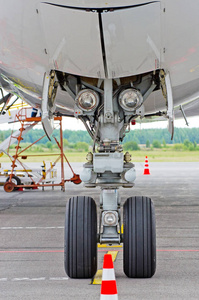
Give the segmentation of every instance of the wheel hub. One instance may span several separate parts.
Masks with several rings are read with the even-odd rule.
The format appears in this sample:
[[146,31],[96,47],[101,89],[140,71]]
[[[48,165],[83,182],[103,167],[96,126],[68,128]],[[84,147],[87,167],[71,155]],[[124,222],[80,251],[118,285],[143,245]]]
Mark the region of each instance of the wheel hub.
[[15,187],[15,184],[11,181],[12,182],[7,182],[4,184],[4,188],[5,192],[9,192],[8,193],[13,191]]

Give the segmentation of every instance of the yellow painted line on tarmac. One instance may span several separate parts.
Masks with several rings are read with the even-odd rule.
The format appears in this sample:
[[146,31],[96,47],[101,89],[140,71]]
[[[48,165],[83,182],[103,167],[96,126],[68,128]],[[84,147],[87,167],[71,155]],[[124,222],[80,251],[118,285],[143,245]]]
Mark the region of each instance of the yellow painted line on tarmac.
[[96,273],[94,278],[92,279],[91,284],[97,285],[101,285],[102,279],[102,274],[103,270],[101,269],[96,272],[98,273]]
[[[102,274],[103,270],[101,269],[96,272],[98,273],[96,273],[94,278],[92,279],[91,284],[97,285],[101,285],[102,281]],[[118,254],[118,251],[108,251],[107,254],[111,254],[112,256],[113,263],[115,261]]]
[[112,261],[114,262],[115,261],[118,254],[118,251],[108,251],[107,254],[111,254],[112,256]]
[[98,244],[98,248],[120,248],[123,246],[121,245],[114,245],[102,244]]

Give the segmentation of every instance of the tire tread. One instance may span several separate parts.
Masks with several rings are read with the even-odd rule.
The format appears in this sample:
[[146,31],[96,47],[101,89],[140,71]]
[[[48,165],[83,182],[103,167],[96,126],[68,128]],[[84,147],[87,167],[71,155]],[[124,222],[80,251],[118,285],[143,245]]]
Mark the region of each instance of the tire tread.
[[150,198],[137,196],[138,197],[131,197],[127,199],[124,205],[124,253],[123,251],[124,259],[124,272],[128,277],[135,278],[148,278],[153,276],[155,272],[156,266],[156,258],[155,225],[155,216],[154,207],[152,202]]
[[69,277],[74,278],[89,278],[93,277],[96,272],[97,268],[97,222],[96,205],[94,200],[90,197],[79,196],[77,197],[70,198],[66,206],[65,233],[64,255],[65,265],[65,270]]

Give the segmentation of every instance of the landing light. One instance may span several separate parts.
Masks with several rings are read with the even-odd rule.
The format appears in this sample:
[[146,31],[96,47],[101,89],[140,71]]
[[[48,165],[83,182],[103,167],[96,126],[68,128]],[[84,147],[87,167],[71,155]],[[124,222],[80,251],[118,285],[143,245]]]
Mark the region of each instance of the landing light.
[[99,98],[98,94],[94,91],[89,89],[84,89],[79,92],[75,100],[77,106],[84,111],[93,111],[98,106],[99,102]]
[[118,217],[117,212],[113,211],[104,211],[102,215],[102,217],[103,225],[108,226],[116,226],[118,222]]
[[131,88],[130,88],[123,91],[119,94],[119,103],[122,108],[127,111],[133,111],[139,107],[140,107],[143,101],[143,99],[142,95],[138,90]]

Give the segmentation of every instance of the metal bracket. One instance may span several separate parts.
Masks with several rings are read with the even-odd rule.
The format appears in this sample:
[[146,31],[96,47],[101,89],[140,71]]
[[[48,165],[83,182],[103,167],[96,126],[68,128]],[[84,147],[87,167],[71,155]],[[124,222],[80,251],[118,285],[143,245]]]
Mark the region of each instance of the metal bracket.
[[145,93],[143,96],[143,102],[145,102],[145,101],[154,90],[156,86],[156,85],[153,81],[151,85],[149,88]]
[[113,105],[113,94],[112,79],[105,79],[104,82],[104,123],[114,123]]
[[53,122],[54,124],[54,120],[50,114],[50,111],[48,103],[49,95],[49,86],[51,78],[46,72],[44,75],[43,87],[42,96],[42,103],[41,107],[42,113],[42,125],[47,136],[50,140],[50,137],[54,129]]
[[189,126],[189,124],[186,116],[182,105],[180,105],[180,109],[184,118],[186,125]]
[[[121,240],[121,237],[119,232],[121,232],[120,221],[120,200],[119,193],[117,189],[102,189],[100,199],[100,208],[102,209],[102,213],[100,215],[99,237],[99,241],[102,245],[104,243],[108,243],[112,244],[113,243],[120,244]],[[115,222],[111,225],[106,224],[105,219],[104,221],[106,213],[111,214],[115,217]],[[118,225],[120,230],[118,233]],[[101,226],[103,229],[102,233],[101,231]]]
[[168,131],[170,132],[171,136],[171,140],[173,139],[174,131],[174,111],[173,100],[172,87],[169,72],[167,72],[167,74],[165,76],[165,82],[167,94],[167,109],[168,127]]
[[[8,104],[13,95],[10,93],[7,95],[2,97],[2,99],[0,99],[0,105],[3,104],[3,106],[0,112],[0,115],[4,114],[9,108],[6,108],[6,107]],[[8,106],[10,107],[13,105]]]

